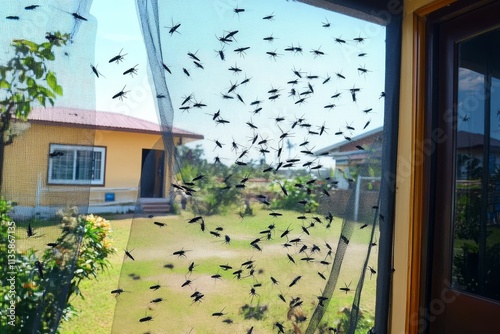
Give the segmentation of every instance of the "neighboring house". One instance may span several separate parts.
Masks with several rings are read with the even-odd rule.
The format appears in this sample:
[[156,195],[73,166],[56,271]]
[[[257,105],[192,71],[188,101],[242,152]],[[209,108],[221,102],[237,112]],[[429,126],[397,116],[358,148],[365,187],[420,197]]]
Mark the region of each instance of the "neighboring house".
[[[165,157],[161,130],[158,124],[144,120],[116,113],[64,108],[50,108],[46,109],[34,109],[30,115],[28,123],[14,122],[13,127],[20,123],[25,132],[16,136],[11,145],[6,146],[5,155],[3,194],[6,198],[16,203],[12,213],[16,216],[48,215],[64,205],[76,205],[92,212],[125,212],[136,209],[137,200],[163,203],[161,210],[165,211],[170,191],[170,178],[173,161]],[[204,139],[202,135],[172,127],[172,138],[174,145],[181,145],[195,140]]]
[[364,150],[357,147],[358,146],[368,149],[373,149],[375,148],[380,150],[380,146],[382,139],[383,131],[383,127],[379,127],[363,133],[335,144],[325,147],[314,152],[315,156],[327,155],[331,157],[335,160],[335,167],[341,169],[364,164],[366,158],[371,154],[367,154]]
[[[482,162],[484,158],[485,138],[483,134],[464,131],[458,131],[456,147],[457,151],[457,179],[463,180],[478,179],[480,175],[483,164]],[[500,175],[500,140],[493,138],[489,138],[489,165],[488,163],[490,175]]]
[[[321,156],[326,155],[334,159],[336,169],[343,172],[343,174],[346,178],[350,177],[350,169],[366,165],[366,159],[370,157],[373,159],[374,156],[381,157],[381,148],[383,132],[383,127],[379,127],[374,129],[332,145],[325,147],[313,153],[317,156]],[[339,178],[338,188],[348,188],[348,181]],[[379,154],[374,154],[373,150],[377,150]],[[367,152],[369,149],[370,153]]]

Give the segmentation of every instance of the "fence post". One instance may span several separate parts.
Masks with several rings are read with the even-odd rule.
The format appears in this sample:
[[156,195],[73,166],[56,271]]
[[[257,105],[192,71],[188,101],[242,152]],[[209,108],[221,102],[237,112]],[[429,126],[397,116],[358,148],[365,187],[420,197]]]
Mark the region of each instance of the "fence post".
[[358,219],[359,208],[360,194],[360,186],[362,178],[360,175],[358,175],[357,180],[355,192],[354,214],[354,221],[357,221]]

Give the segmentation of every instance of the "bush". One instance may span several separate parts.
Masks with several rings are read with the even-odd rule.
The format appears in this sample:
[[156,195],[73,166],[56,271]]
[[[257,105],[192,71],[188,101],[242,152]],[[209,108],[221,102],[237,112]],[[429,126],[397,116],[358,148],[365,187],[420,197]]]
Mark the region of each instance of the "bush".
[[481,194],[479,190],[466,189],[468,190],[460,190],[457,197],[456,206],[455,234],[455,238],[475,241],[477,243],[479,240],[480,212],[481,204]]
[[[16,238],[15,233],[15,224],[8,215],[10,204],[1,198],[0,203],[0,214],[2,218],[0,229],[0,259],[2,268],[9,268],[0,272],[0,278],[2,285],[0,292],[0,333],[24,333],[39,332],[43,333],[54,332],[57,328],[61,318],[67,322],[76,312],[70,302],[70,296],[77,295],[84,298],[79,289],[80,282],[84,279],[95,278],[109,266],[108,256],[116,252],[112,245],[110,223],[101,217],[90,215],[78,215],[76,209],[69,209],[61,212],[62,220],[62,233],[56,241],[48,245],[48,249],[39,257],[35,249],[31,248],[24,252],[18,252],[15,248]],[[8,312],[9,305],[13,312]]]
[[[374,317],[372,316],[362,309],[359,309],[357,325],[354,333],[371,333],[371,329],[373,328],[374,324]],[[346,307],[339,311],[339,319],[340,317],[339,326],[339,332],[346,333],[349,328],[350,319],[351,315],[351,309]]]
[[268,306],[266,305],[260,305],[260,304],[253,306],[248,304],[244,304],[240,309],[240,314],[242,314],[245,320],[246,319],[250,319],[263,320],[264,316],[265,316],[267,311],[268,311]]
[[276,209],[293,210],[301,212],[315,212],[319,206],[317,199],[316,191],[314,185],[307,185],[307,181],[311,178],[303,176],[299,176],[291,180],[286,180],[282,183],[275,183],[272,187],[272,189],[275,194],[274,199],[271,204],[271,209]]

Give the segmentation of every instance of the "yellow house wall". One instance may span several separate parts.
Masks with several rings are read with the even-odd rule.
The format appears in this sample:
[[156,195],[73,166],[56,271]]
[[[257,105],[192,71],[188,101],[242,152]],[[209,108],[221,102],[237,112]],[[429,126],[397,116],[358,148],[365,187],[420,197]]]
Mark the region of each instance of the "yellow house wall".
[[[7,199],[11,200],[22,206],[34,206],[36,202],[37,185],[39,181],[41,188],[47,187],[49,148],[49,143],[66,144],[93,145],[94,131],[87,129],[76,129],[32,124],[26,132],[15,138],[12,144],[5,148],[4,182],[2,190]],[[50,199],[47,195],[40,199],[40,205],[49,205],[53,202],[66,203],[72,205],[85,203],[88,199],[88,192],[89,188],[79,186],[78,191],[66,192],[57,192],[51,193]],[[68,186],[56,186],[64,190],[69,190]]]
[[[58,205],[83,205],[104,202],[104,192],[115,192],[115,202],[135,202],[141,172],[142,148],[152,148],[159,149],[163,148],[160,135],[102,130],[96,130],[37,124],[32,124],[30,128],[21,135],[15,138],[13,144],[6,147],[3,192],[6,198],[23,206],[36,206],[37,183],[42,194],[39,198],[39,205],[43,206]],[[106,146],[105,182],[104,186],[94,186],[48,185],[48,164],[50,144],[64,144]],[[134,190],[123,190],[128,187]],[[169,171],[166,167],[166,176]]]
[[[142,148],[153,148],[161,140],[161,136],[149,134],[140,134],[128,132],[122,132],[102,130],[96,130],[95,146],[106,146],[106,164],[105,183],[103,191],[99,191],[99,187],[93,187],[92,198],[95,202],[103,202],[106,189],[121,188],[133,188],[137,189],[139,182],[141,173],[142,153]],[[120,190],[111,192],[115,192],[115,201],[135,201],[137,198],[137,190],[131,191],[125,191]],[[158,149],[162,149],[163,145],[154,148]]]

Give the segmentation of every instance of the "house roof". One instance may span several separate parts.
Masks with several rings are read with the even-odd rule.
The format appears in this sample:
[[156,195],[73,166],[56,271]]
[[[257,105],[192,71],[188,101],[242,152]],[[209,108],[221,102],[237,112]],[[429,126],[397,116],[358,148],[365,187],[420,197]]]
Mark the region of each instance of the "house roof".
[[[28,121],[36,123],[67,125],[90,127],[98,129],[156,134],[162,134],[162,128],[159,124],[119,113],[88,110],[73,108],[34,108],[28,117]],[[204,139],[203,135],[174,127],[172,127],[172,134],[175,136],[194,139]]]
[[[350,141],[349,140],[345,140],[318,150],[313,153],[317,156],[322,154],[331,153],[329,154],[334,153],[331,151],[336,151],[340,150],[341,147],[348,145],[360,140],[368,137],[374,135],[383,131],[383,126],[374,129],[363,133],[356,136],[352,137]],[[345,151],[344,156],[346,152]]]
[[[457,131],[457,149],[468,149],[476,147],[482,149],[484,142],[484,135],[479,133],[475,133],[464,131]],[[490,137],[490,147],[495,148],[500,148],[500,140]]]

